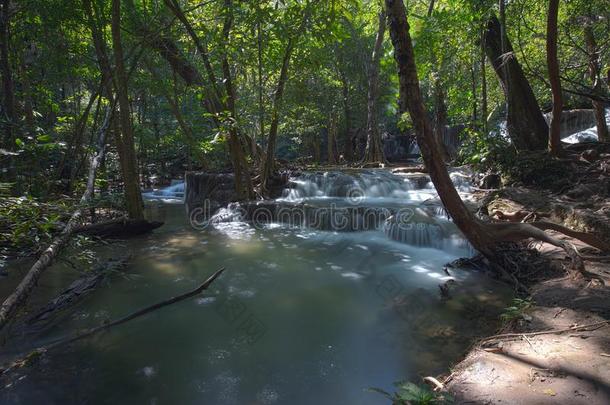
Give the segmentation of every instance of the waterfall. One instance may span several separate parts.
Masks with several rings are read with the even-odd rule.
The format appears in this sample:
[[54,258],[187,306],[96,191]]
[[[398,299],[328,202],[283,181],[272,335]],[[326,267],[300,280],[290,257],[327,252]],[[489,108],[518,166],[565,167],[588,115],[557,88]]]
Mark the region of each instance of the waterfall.
[[185,182],[179,181],[170,186],[157,190],[150,192],[141,194],[145,199],[152,200],[173,200],[183,202],[184,198],[185,190]]
[[[270,225],[336,232],[362,232],[369,231],[381,233],[391,240],[419,247],[428,247],[455,252],[469,246],[451,221],[426,174],[394,174],[387,170],[368,169],[364,170],[301,172],[289,178],[289,186],[282,192],[282,197],[275,200],[251,201],[229,204],[211,216],[209,224],[219,230],[238,223],[264,228]],[[452,172],[451,177],[457,189],[464,193],[470,190],[469,176],[459,172]]]
[[[595,121],[593,118],[593,124],[586,129],[575,132],[564,138],[562,137],[562,141],[569,143],[594,142],[598,140],[597,131],[597,126],[595,125]],[[610,127],[610,109],[606,109],[606,121]]]

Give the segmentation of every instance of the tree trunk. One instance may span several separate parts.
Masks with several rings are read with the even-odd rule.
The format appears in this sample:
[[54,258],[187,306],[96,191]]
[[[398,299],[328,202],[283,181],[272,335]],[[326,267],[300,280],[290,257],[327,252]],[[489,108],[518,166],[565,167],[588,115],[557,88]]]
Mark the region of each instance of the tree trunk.
[[[226,132],[232,166],[237,180],[235,184],[237,197],[241,200],[252,198],[254,195],[250,173],[243,149],[235,115],[235,93],[230,72],[227,54],[223,54],[222,66],[225,88],[227,92],[226,104],[221,100],[226,99],[217,84],[217,80],[204,43],[199,37],[181,9],[176,0],[163,0],[166,5],[182,23],[201,56],[208,79],[208,84],[203,78],[199,71],[182,55],[173,41],[159,33],[154,33],[142,28],[144,36],[148,38],[149,42],[182,78],[189,86],[198,85],[206,89],[211,87],[212,91],[204,91],[203,105],[211,115],[216,126],[227,125]],[[232,4],[230,0],[225,0],[226,13],[223,25],[223,34],[226,42],[232,28],[233,16],[231,8]],[[221,122],[219,118],[227,110],[231,115],[228,122]]]
[[447,150],[447,146],[444,142],[444,136],[446,132],[447,120],[447,109],[445,99],[445,93],[442,82],[438,74],[435,74],[434,83],[434,108],[435,112],[434,127],[434,134],[444,161],[446,162],[450,160],[450,156]]
[[390,34],[395,50],[394,55],[398,65],[400,102],[406,104],[402,107],[410,114],[415,130],[417,139],[426,167],[444,205],[458,227],[477,250],[487,255],[492,255],[490,239],[484,231],[479,222],[463,203],[452,182],[443,160],[441,151],[434,135],[432,125],[425,110],[423,98],[421,93],[414,55],[405,8],[402,0],[385,0]]
[[367,110],[367,142],[363,159],[363,163],[386,163],[377,120],[377,107],[379,87],[379,68],[386,25],[385,20],[386,14],[383,9],[378,16],[378,29],[376,39],[369,66]]
[[561,152],[561,117],[563,106],[563,102],[560,75],[558,58],[557,57],[557,32],[559,0],[550,0],[547,21],[546,55],[552,94],[552,115],[549,133],[549,150],[552,156],[559,156]]
[[481,83],[481,129],[484,134],[487,134],[488,130],[488,124],[487,126],[488,116],[488,103],[487,86],[486,63],[485,41],[484,39],[485,33],[485,29],[484,25],[481,26],[480,41],[481,54],[480,59]]
[[[257,24],[257,86],[258,93],[259,133],[259,139],[262,141],[265,135],[265,127],[264,120],[265,114],[264,99],[263,95],[264,91],[263,84],[263,54],[262,56],[263,48],[260,15]],[[256,135],[253,135],[252,140],[252,148],[254,153],[254,157],[257,162],[259,161],[260,157],[257,151]],[[257,11],[260,11],[260,3],[256,1],[257,5]]]
[[15,127],[17,123],[15,109],[14,89],[11,66],[9,57],[10,33],[10,28],[11,0],[2,0],[0,4],[0,72],[2,76],[3,110],[3,117],[0,117],[3,125],[4,138],[3,147],[12,151],[15,147]]
[[345,126],[344,146],[343,151],[346,162],[352,162],[354,158],[353,140],[352,133],[352,124],[350,104],[349,95],[349,83],[347,78],[344,72],[340,70],[340,77],[342,84],[342,97]]
[[327,145],[328,165],[334,165],[337,163],[336,158],[335,150],[337,127],[337,120],[334,114],[335,113],[331,113],[329,120],[327,131]]
[[388,24],[398,66],[400,101],[405,103],[413,122],[424,162],[441,200],[456,225],[475,248],[489,260],[491,267],[510,277],[510,273],[498,265],[497,244],[506,241],[517,241],[532,238],[555,245],[563,249],[570,257],[574,266],[585,274],[582,260],[574,247],[569,243],[547,235],[544,230],[551,229],[579,239],[587,243],[592,243],[576,233],[558,224],[540,223],[527,224],[521,223],[502,223],[486,224],[481,222],[466,207],[456,190],[441,158],[441,154],[434,136],[432,127],[425,109],[420,89],[414,55],[405,8],[402,0],[385,0],[388,16]]
[[94,190],[94,186],[97,168],[105,153],[105,138],[114,105],[113,101],[106,111],[104,123],[101,127],[99,133],[97,146],[98,150],[96,156],[92,159],[89,170],[86,188],[81,198],[79,205],[62,231],[51,243],[48,248],[44,251],[28,272],[12,294],[7,297],[0,308],[0,330],[6,326],[14,316],[21,305],[26,302],[42,274],[46,270],[68,241],[77,227],[82,215],[84,206],[89,203]]
[[128,92],[128,82],[127,75],[124,64],[123,50],[121,41],[120,22],[121,21],[120,0],[112,0],[112,17],[111,30],[115,61],[114,78],[114,85],[118,100],[121,135],[115,134],[122,172],[124,184],[127,211],[131,219],[141,219],[144,217],[143,208],[143,202],[140,189],[132,125]]
[[[602,93],[602,81],[600,77],[600,51],[597,45],[592,28],[589,24],[584,27],[585,42],[589,59],[589,78],[591,79],[595,93]],[[606,120],[605,107],[604,103],[592,99],[593,106],[595,113],[597,128],[598,140],[601,142],[610,142],[610,136]],[[609,81],[608,85],[610,86],[610,69],[609,72]]]
[[[226,93],[226,108],[230,114],[229,121],[224,124],[229,126],[228,131],[228,139],[230,154],[232,158],[236,182],[236,191],[239,199],[244,200],[254,198],[254,193],[249,166],[246,160],[239,134],[237,124],[237,116],[235,104],[237,97],[228,60],[228,55],[225,47],[223,52],[222,63],[222,68]],[[229,38],[233,23],[232,0],[225,0],[225,18],[223,26],[223,34],[226,46],[229,42]]]
[[[501,24],[495,16],[491,16],[487,23],[484,39],[486,53],[498,77],[505,94],[507,106],[507,127],[509,136],[517,150],[541,150],[547,148],[548,140],[548,126],[543,116],[535,96],[513,51],[512,47],[506,35],[503,39]],[[502,52],[502,43],[506,52]]]
[[267,182],[275,170],[275,152],[276,148],[280,109],[284,90],[288,75],[288,71],[293,48],[293,39],[289,38],[284,55],[274,99],[272,110],[272,118],[267,143],[267,148],[262,170],[262,189],[267,191]]

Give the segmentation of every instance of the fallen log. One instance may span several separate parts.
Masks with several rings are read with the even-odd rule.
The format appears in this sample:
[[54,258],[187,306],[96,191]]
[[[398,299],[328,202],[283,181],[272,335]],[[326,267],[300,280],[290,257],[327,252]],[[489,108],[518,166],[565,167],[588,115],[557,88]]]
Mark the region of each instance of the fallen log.
[[86,225],[79,227],[74,230],[74,233],[103,238],[115,238],[122,239],[140,235],[149,232],[162,226],[165,223],[156,221],[149,221],[142,219],[119,218],[112,220]]
[[20,359],[12,362],[9,366],[0,369],[0,375],[5,374],[14,369],[22,367],[28,364],[28,361],[41,355],[54,348],[86,338],[96,334],[100,332],[125,323],[167,306],[171,305],[195,296],[208,289],[211,284],[225,271],[224,267],[215,272],[196,288],[180,295],[165,300],[138,310],[118,319],[84,331],[68,337],[58,340],[47,345],[36,349]]
[[39,310],[34,314],[26,319],[24,325],[24,333],[36,333],[48,327],[50,323],[56,322],[59,314],[64,312],[67,308],[72,307],[86,296],[97,289],[110,273],[118,271],[125,267],[129,260],[128,256],[118,259],[111,259],[97,265],[84,276],[77,279],[65,290]]
[[97,148],[97,152],[90,164],[86,188],[81,198],[78,208],[75,210],[67,224],[60,234],[54,238],[50,245],[40,256],[28,272],[12,294],[7,297],[0,307],[0,330],[2,330],[12,319],[21,305],[27,300],[42,274],[50,265],[54,259],[69,240],[82,216],[83,209],[90,201],[93,194],[95,180],[97,169],[106,151],[106,133],[109,126],[111,116],[114,109],[115,102],[113,100],[107,107],[104,120],[99,130]]

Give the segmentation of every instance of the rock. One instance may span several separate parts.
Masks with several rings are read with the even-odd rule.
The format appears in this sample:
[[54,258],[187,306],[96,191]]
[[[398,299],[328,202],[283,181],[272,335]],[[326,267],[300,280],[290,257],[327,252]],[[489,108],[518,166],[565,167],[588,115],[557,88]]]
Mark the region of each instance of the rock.
[[501,178],[499,174],[493,173],[492,173],[485,175],[481,180],[478,186],[482,189],[497,189],[501,188],[502,184]]
[[573,199],[585,199],[593,195],[594,194],[594,190],[593,190],[589,187],[585,185],[580,185],[568,191],[567,191],[565,195]]
[[589,149],[582,152],[581,157],[588,162],[592,163],[599,159],[600,155],[598,150],[593,149]]

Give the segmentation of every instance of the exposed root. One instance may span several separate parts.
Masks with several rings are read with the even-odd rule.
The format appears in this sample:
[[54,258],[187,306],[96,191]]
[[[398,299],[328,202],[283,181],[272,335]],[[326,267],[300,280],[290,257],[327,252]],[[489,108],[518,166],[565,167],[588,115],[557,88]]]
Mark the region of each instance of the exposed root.
[[438,390],[443,391],[446,389],[445,388],[444,384],[439,381],[435,378],[430,376],[423,378],[423,381],[430,383],[435,386],[435,391]]
[[526,333],[509,333],[496,335],[485,338],[480,341],[480,345],[491,341],[525,337],[528,336],[535,336],[549,334],[560,334],[569,332],[582,331],[592,331],[606,326],[610,324],[610,320],[603,321],[594,323],[580,326],[574,326],[569,328],[563,329],[558,329]]

